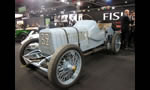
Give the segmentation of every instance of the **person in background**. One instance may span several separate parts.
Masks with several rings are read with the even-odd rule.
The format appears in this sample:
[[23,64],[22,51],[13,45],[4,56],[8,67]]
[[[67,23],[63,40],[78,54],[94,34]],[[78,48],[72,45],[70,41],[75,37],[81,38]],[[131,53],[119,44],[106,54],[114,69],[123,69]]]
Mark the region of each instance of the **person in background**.
[[128,46],[129,45],[130,48],[131,46],[132,40],[134,44],[135,42],[135,12],[132,12],[130,17],[131,23],[129,26],[130,26],[130,31],[129,42]]
[[130,13],[128,9],[126,9],[125,11],[124,9],[124,14],[121,18],[121,44],[122,42],[121,48],[125,49],[128,48],[128,44],[129,30],[129,23],[130,25],[129,13]]

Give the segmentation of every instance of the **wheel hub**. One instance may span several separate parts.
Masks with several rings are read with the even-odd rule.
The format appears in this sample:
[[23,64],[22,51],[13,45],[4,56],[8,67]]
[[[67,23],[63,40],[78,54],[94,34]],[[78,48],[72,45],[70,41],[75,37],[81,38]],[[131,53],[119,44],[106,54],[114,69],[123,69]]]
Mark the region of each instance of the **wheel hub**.
[[75,73],[76,68],[75,64],[73,67],[72,65],[72,69]]
[[64,69],[68,69],[73,71],[74,73],[77,67],[75,66],[77,65],[73,65],[66,61],[65,61],[64,65]]

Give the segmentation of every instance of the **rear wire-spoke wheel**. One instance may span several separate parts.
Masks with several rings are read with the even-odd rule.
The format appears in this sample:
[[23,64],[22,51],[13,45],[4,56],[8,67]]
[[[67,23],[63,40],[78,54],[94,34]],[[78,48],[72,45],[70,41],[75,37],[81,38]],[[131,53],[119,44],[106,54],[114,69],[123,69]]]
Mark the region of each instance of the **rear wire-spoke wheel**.
[[82,61],[83,57],[81,52],[79,48],[77,46],[73,45],[67,45],[63,47],[58,49],[54,54],[51,59],[49,63],[48,70],[48,76],[50,81],[56,86],[58,86],[62,88],[67,88],[73,85],[77,80],[79,78],[82,67]]
[[20,60],[23,65],[27,65],[27,64],[24,59],[23,56],[34,50],[39,50],[39,42],[38,44],[39,40],[37,39],[32,39],[26,42],[21,46],[19,56]]
[[118,53],[120,51],[121,43],[121,39],[120,34],[121,33],[117,32],[113,35],[112,42],[112,52],[114,53]]

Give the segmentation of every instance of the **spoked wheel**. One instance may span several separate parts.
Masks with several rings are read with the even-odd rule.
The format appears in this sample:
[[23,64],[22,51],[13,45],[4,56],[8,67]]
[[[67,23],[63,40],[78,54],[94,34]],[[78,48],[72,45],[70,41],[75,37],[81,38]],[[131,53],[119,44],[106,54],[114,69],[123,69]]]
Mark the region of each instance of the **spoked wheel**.
[[34,50],[39,50],[39,42],[38,44],[39,40],[37,39],[32,39],[24,43],[20,49],[19,57],[22,64],[25,65],[27,64],[23,58],[23,56],[30,52]]
[[48,66],[48,75],[49,79],[53,84],[62,88],[67,88],[71,86],[76,82],[79,77],[82,67],[82,61],[83,57],[81,52],[79,48],[77,46],[73,45],[67,45],[63,47],[58,49],[54,54],[51,59]]
[[116,32],[113,37],[112,40],[112,49],[113,53],[118,53],[120,50],[121,44],[121,40],[120,33],[118,32]]

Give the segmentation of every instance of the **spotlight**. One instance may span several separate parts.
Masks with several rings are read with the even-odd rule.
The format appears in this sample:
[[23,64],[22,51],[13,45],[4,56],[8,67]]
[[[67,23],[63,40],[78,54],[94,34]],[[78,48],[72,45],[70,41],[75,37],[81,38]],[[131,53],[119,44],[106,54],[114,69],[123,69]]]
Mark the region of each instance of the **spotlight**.
[[61,2],[65,2],[65,0],[61,0]]
[[105,0],[106,4],[112,4],[112,0]]
[[129,2],[125,1],[126,4]]
[[82,10],[82,12],[85,12],[87,10]]
[[115,9],[114,5],[112,8],[113,9]]
[[81,2],[79,0],[77,3],[78,6],[81,6]]
[[106,0],[106,2],[111,2],[111,0]]

